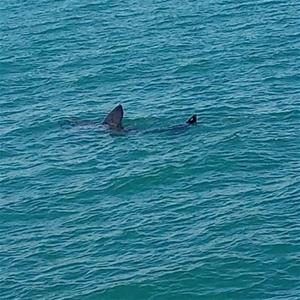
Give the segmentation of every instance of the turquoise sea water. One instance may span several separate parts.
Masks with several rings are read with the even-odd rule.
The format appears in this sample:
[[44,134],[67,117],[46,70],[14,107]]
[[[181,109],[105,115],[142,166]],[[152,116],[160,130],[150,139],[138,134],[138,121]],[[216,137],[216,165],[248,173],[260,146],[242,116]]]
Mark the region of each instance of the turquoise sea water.
[[[0,299],[229,299],[300,299],[300,2],[275,0],[159,1],[107,1],[93,0],[29,1],[2,0],[0,11]],[[63,126],[70,118],[101,121],[112,108],[121,102],[125,108],[124,127],[137,127],[139,131],[121,135],[112,134],[97,125]],[[192,113],[197,113],[200,122],[185,132],[157,132],[145,134],[144,130],[164,128],[183,123]]]

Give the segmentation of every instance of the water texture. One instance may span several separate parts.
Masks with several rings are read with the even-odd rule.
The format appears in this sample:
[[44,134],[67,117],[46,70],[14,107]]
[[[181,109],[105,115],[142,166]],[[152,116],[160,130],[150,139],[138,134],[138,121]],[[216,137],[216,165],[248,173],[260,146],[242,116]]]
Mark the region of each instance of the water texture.
[[[300,16],[300,1],[273,0],[136,1],[94,0],[29,1],[2,0],[0,11],[0,299],[125,299],[273,299],[300,300]],[[122,136],[102,129],[100,123],[108,112],[120,102],[125,108],[124,126],[140,129]],[[183,132],[170,132],[159,129],[183,123],[195,112],[199,118],[198,124]],[[81,125],[61,126],[70,120],[92,120]],[[145,134],[150,128],[159,130]]]

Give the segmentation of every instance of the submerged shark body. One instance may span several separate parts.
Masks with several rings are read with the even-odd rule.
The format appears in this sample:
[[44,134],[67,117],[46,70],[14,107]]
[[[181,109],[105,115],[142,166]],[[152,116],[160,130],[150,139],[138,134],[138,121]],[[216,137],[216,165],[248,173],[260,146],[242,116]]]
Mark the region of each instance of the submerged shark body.
[[[104,126],[113,132],[118,133],[125,133],[139,131],[138,129],[134,128],[124,128],[122,123],[124,114],[123,106],[119,104],[106,116],[102,122],[93,121],[85,120],[80,120],[76,118],[72,118],[68,120],[68,125],[73,127],[74,126],[86,126],[99,127],[100,124]],[[186,130],[189,126],[197,123],[197,116],[193,115],[187,120],[185,124],[176,125],[171,127],[158,129],[146,130],[143,132],[148,133],[173,132],[180,132]]]
[[[102,123],[102,124],[106,126],[110,129],[116,131],[120,131],[125,132],[134,131],[137,129],[124,129],[122,122],[124,114],[123,106],[120,104],[114,108],[105,118]],[[188,119],[185,124],[178,125],[167,128],[156,129],[152,130],[147,130],[144,132],[148,133],[163,132],[172,131],[177,132],[182,131],[186,129],[191,125],[197,123],[197,117],[198,116],[194,115]]]

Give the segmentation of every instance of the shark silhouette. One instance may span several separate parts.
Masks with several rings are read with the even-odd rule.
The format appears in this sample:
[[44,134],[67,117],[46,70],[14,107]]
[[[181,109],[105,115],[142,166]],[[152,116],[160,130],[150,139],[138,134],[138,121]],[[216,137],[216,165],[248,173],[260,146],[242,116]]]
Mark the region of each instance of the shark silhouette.
[[[102,122],[89,120],[81,120],[75,117],[69,119],[65,122],[61,123],[62,127],[85,126],[90,126],[95,127],[104,126],[113,132],[118,133],[124,133],[140,131],[136,128],[124,128],[122,122],[124,114],[123,106],[119,104],[106,116]],[[174,132],[179,132],[183,131],[189,127],[189,126],[197,123],[197,116],[194,114],[187,120],[185,124],[176,125],[171,127],[155,129],[147,130],[143,130],[144,133],[167,132],[169,131]]]
[[[130,129],[124,129],[122,122],[124,114],[123,106],[120,104],[114,108],[105,118],[102,123],[102,124],[106,126],[110,129],[118,131],[130,131]],[[197,122],[197,115],[194,114],[187,120],[185,124],[176,125],[168,128],[158,129],[145,131],[148,133],[156,132],[173,131],[177,131],[185,129],[190,125],[196,124]]]

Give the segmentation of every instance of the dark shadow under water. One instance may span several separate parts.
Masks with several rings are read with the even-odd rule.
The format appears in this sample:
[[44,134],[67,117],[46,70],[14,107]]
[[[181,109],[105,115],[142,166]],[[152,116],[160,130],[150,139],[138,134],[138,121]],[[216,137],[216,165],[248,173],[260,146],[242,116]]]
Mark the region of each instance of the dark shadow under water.
[[130,126],[122,128],[110,128],[109,126],[105,125],[100,121],[90,120],[84,120],[77,117],[70,117],[60,122],[60,126],[64,129],[68,129],[79,128],[89,130],[95,130],[106,131],[114,136],[122,136],[128,134],[140,133],[147,134],[157,134],[161,133],[178,134],[186,132],[190,128],[195,126],[195,124],[192,125],[188,124],[184,124],[176,125],[165,127],[157,127],[152,129],[148,129],[143,126],[140,126],[136,123],[135,126]]

